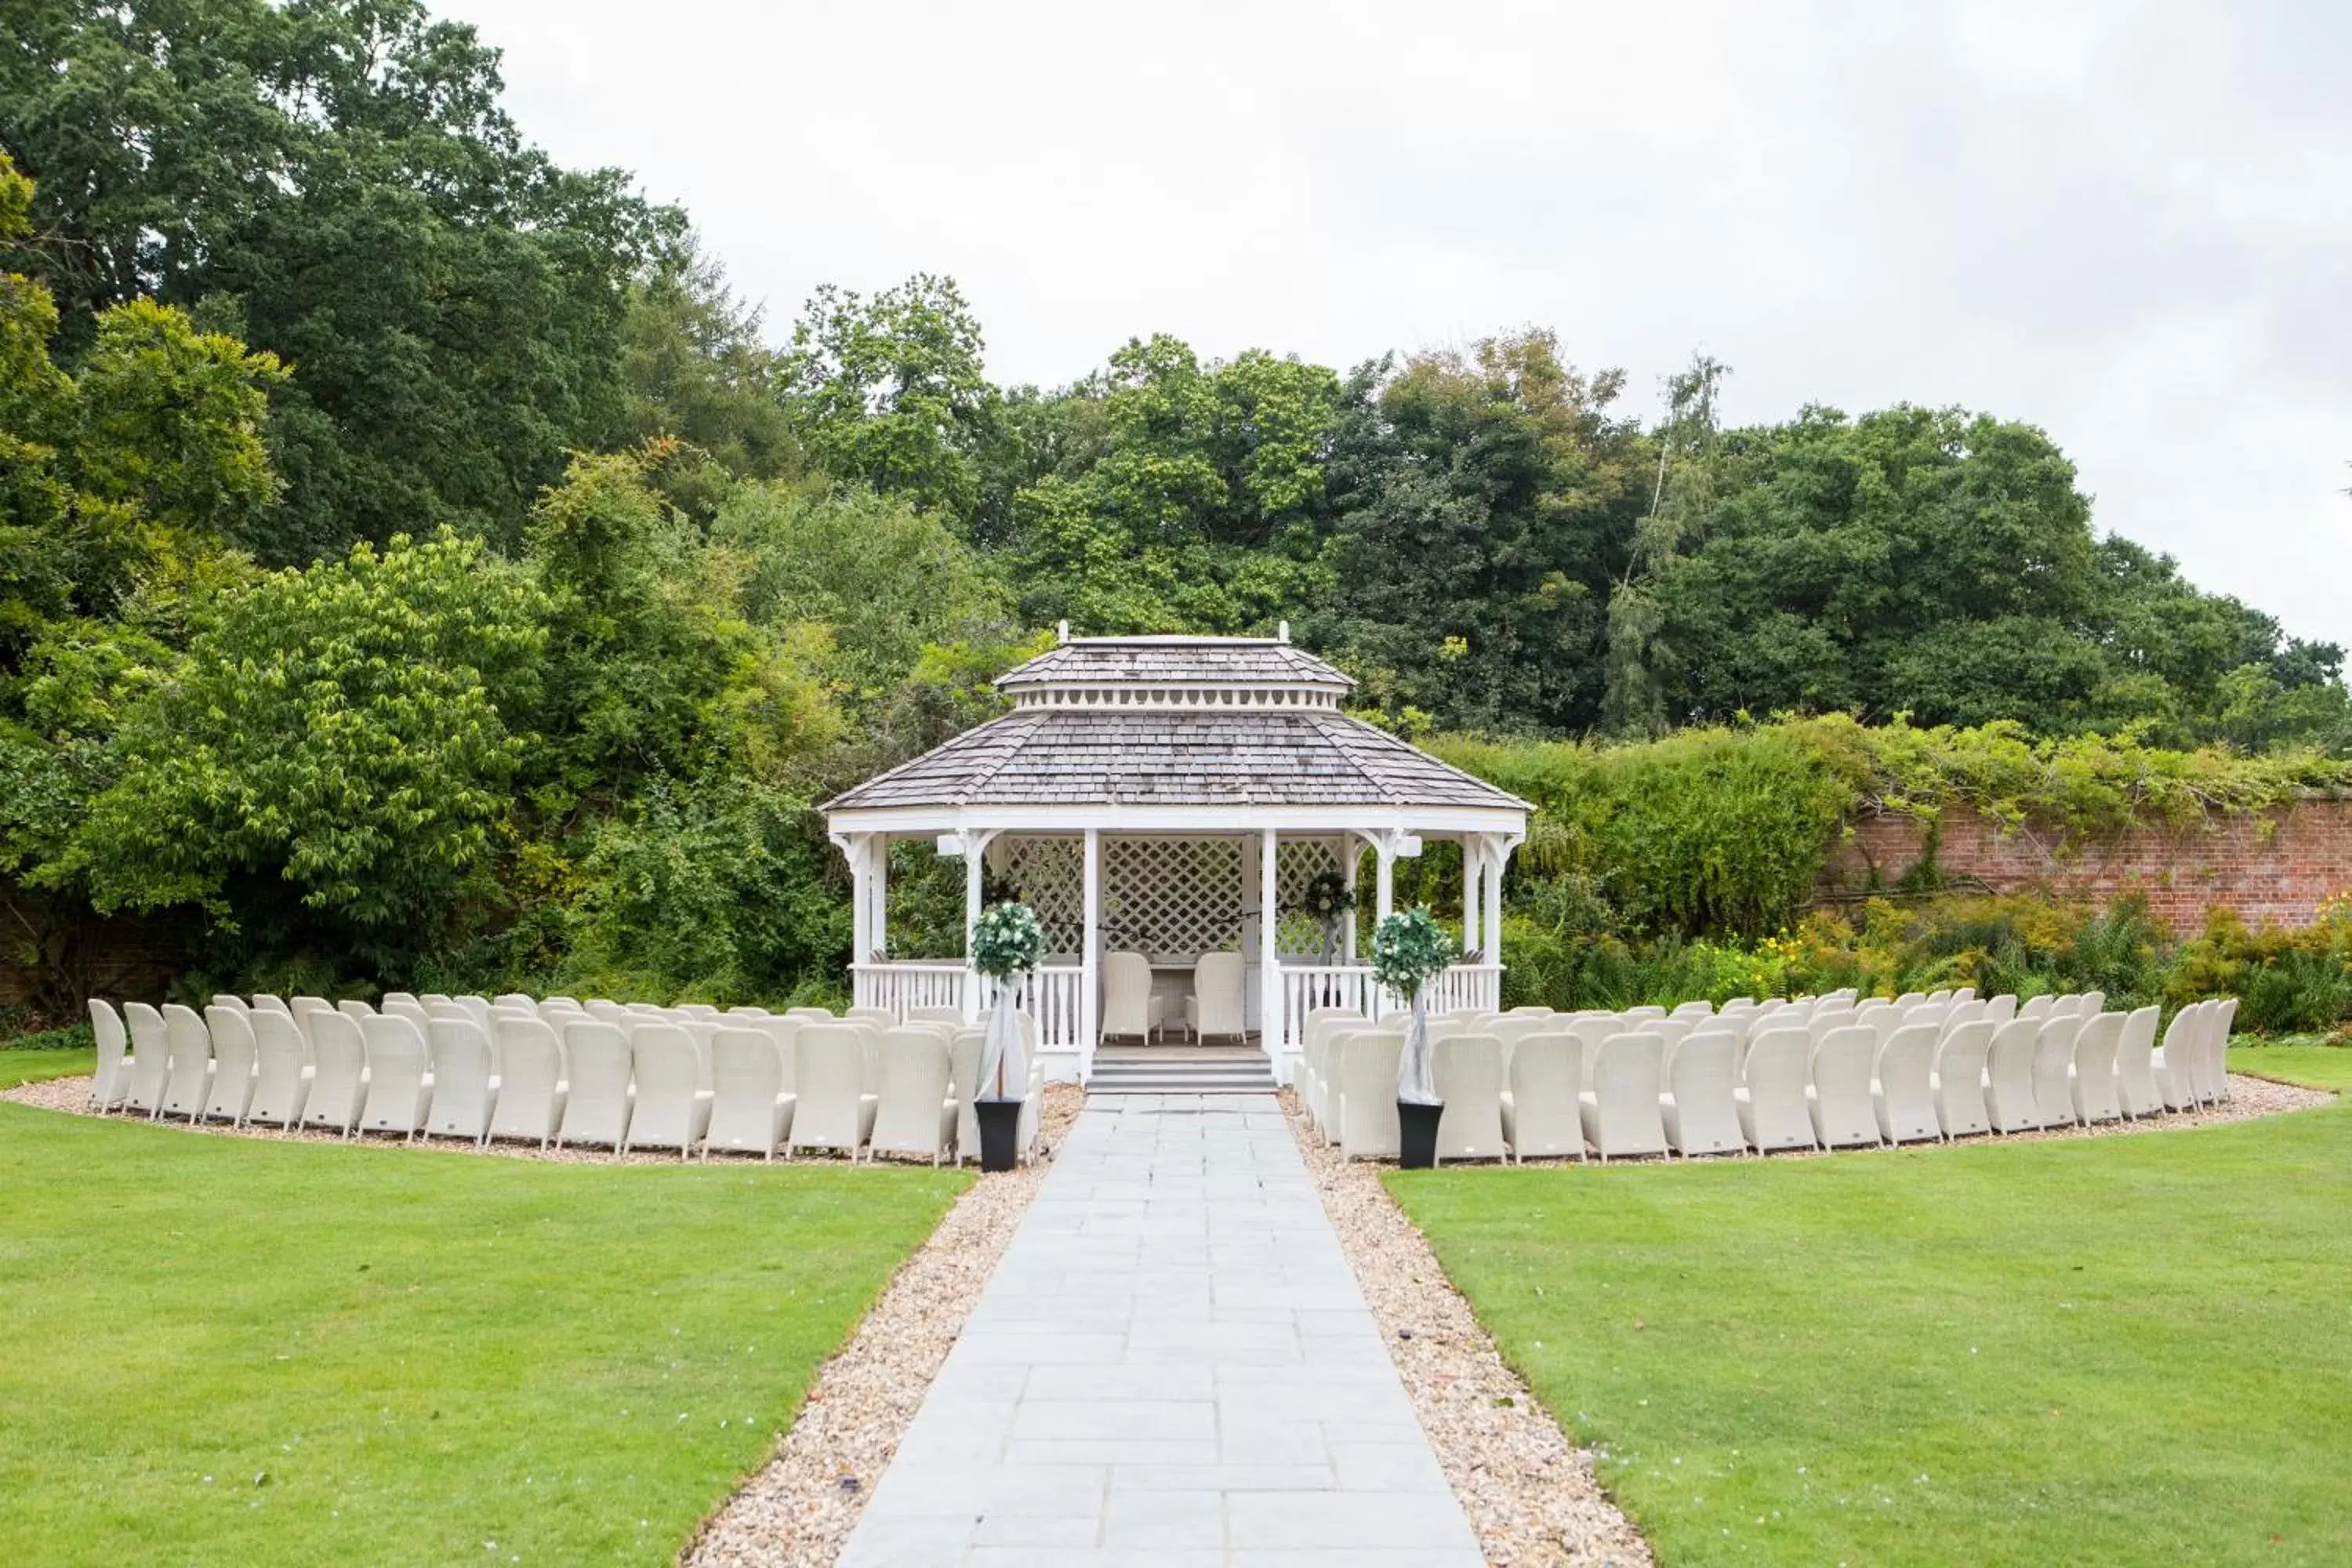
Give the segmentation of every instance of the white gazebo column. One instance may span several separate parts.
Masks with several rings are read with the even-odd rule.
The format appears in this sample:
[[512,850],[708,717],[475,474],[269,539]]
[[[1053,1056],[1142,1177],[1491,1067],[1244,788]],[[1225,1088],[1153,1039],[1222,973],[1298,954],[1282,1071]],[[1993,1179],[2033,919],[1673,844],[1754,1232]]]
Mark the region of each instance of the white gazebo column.
[[983,1006],[982,980],[972,962],[977,921],[982,911],[983,893],[983,858],[984,840],[982,835],[968,829],[959,834],[965,863],[965,923],[967,966],[963,987],[963,1013],[968,1023],[976,1021]]
[[868,922],[871,908],[868,888],[868,865],[872,834],[852,835],[843,846],[853,880],[851,906],[853,923],[851,966],[852,1005],[868,1005],[868,984],[861,971],[868,953]]
[[1396,858],[1394,836],[1384,834],[1376,842],[1375,924],[1384,921],[1394,912],[1394,862]]
[[1089,1077],[1098,1039],[1099,1003],[1099,915],[1101,898],[1100,829],[1089,826],[1084,833],[1082,966],[1080,998],[1080,1079]]
[[1360,843],[1351,835],[1346,839],[1343,858],[1345,886],[1349,895],[1349,910],[1344,923],[1342,957],[1345,962],[1353,963],[1357,957],[1358,944],[1356,902],[1360,881]]
[[868,884],[871,904],[867,925],[867,948],[863,957],[877,962],[887,961],[888,942],[887,918],[889,837],[886,834],[877,833],[872,836],[870,843]]
[[1502,962],[1502,879],[1509,851],[1507,842],[1496,837],[1488,836],[1486,854],[1482,858],[1485,867],[1485,912],[1482,929],[1484,940],[1483,959],[1487,964],[1499,965]]
[[1260,975],[1261,981],[1260,1024],[1261,1045],[1272,1062],[1276,1081],[1286,1081],[1282,977],[1279,962],[1279,933],[1277,833],[1273,827],[1262,830],[1262,842],[1259,916]]
[[1463,890],[1463,950],[1465,956],[1480,951],[1481,880],[1484,866],[1481,837],[1465,834],[1461,840]]

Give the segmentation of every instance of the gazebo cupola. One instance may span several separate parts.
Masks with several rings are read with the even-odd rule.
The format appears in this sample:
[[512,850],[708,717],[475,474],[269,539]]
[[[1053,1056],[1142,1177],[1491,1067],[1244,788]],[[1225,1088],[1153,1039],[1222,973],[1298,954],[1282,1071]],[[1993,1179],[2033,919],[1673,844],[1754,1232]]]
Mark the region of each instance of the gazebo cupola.
[[887,850],[892,840],[920,837],[965,862],[967,934],[991,876],[1039,910],[1052,955],[1021,1000],[1037,1017],[1048,1066],[1063,1076],[1087,1076],[1097,1039],[1103,953],[1140,952],[1174,1016],[1204,953],[1237,952],[1244,971],[1245,1027],[1286,1079],[1308,1008],[1331,1005],[1374,1011],[1383,1001],[1354,952],[1352,922],[1339,955],[1324,952],[1321,931],[1294,911],[1317,873],[1336,870],[1352,888],[1364,850],[1374,858],[1376,912],[1391,911],[1393,864],[1432,838],[1459,840],[1464,852],[1465,962],[1440,980],[1440,1006],[1494,1005],[1500,991],[1500,880],[1510,852],[1524,838],[1528,805],[1340,710],[1351,679],[1289,642],[1286,627],[1275,638],[1166,636],[1069,638],[997,679],[1012,710],[826,803],[829,830],[853,868],[855,998],[904,1016],[915,1006],[980,1007],[979,988],[963,960],[894,960],[886,926]]

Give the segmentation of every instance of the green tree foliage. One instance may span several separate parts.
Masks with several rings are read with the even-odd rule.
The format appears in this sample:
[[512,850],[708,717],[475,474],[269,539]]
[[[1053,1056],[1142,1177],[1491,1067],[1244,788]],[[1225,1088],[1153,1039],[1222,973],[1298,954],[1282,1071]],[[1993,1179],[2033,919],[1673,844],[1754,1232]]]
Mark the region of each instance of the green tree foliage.
[[203,904],[227,914],[231,885],[244,879],[282,880],[308,910],[356,929],[421,938],[491,867],[493,837],[526,747],[511,726],[534,702],[545,619],[529,574],[446,531],[423,543],[398,537],[382,552],[362,544],[345,561],[272,574],[234,595],[175,673],[126,722],[118,752],[120,778],[89,804],[89,819],[63,868],[80,871],[100,910]]
[[1323,455],[1339,392],[1331,372],[1252,350],[1228,363],[1202,364],[1191,347],[1165,335],[1132,341],[1111,357],[1108,372],[1065,396],[1059,419],[1030,421],[1034,434],[1069,437],[1010,501],[1011,533],[1003,562],[1022,592],[1021,612],[1034,623],[1068,618],[1090,633],[1268,630],[1290,608],[1306,605],[1329,584],[1317,520],[1325,509]]
[[[268,389],[284,381],[278,362],[224,335],[197,332],[184,314],[145,300],[110,308],[97,320],[95,342],[72,376],[52,363],[48,345],[58,318],[47,288],[22,274],[0,273],[0,668],[21,669],[42,637],[106,638],[86,617],[119,616],[156,630],[177,624],[181,601],[194,585],[236,570],[226,555],[275,498],[275,483],[264,448]],[[23,236],[33,196],[31,184],[0,153],[0,243]]]
[[784,395],[795,428],[814,456],[827,469],[968,525],[978,504],[982,451],[988,441],[999,395],[982,369],[982,338],[978,321],[951,279],[919,275],[871,299],[829,286],[818,289],[797,324],[782,370]]
[[651,270],[632,285],[621,329],[622,369],[628,400],[621,434],[632,443],[674,437],[709,454],[727,473],[740,478],[774,479],[797,473],[801,458],[781,400],[782,357],[761,340],[761,312],[736,299],[719,263],[689,246],[659,258]]
[[442,520],[511,539],[538,489],[560,478],[567,449],[607,444],[624,426],[620,328],[629,279],[680,238],[680,219],[639,202],[618,174],[565,172],[525,142],[499,107],[496,56],[464,25],[434,21],[415,0],[336,0],[279,7],[259,0],[26,0],[10,9],[11,48],[0,52],[0,142],[38,182],[37,272],[58,297],[68,364],[95,342],[101,313],[148,297],[222,325],[293,366],[270,429],[283,499],[244,535],[268,562],[297,562]]
[[2352,763],[2305,750],[2243,757],[2220,746],[2187,752],[2155,747],[2129,736],[2038,738],[2007,721],[1980,728],[1870,726],[1839,715],[1770,724],[1687,729],[1652,744],[1509,743],[1439,737],[1427,742],[1442,755],[1539,806],[1522,860],[1532,879],[1570,878],[1634,931],[1761,936],[1794,922],[1812,900],[1820,870],[1847,824],[1866,811],[1899,811],[1932,823],[1946,807],[1963,806],[2014,828],[2031,824],[2061,844],[2145,820],[2190,826],[2215,816],[2259,811],[2288,802],[2301,790],[2352,784]]

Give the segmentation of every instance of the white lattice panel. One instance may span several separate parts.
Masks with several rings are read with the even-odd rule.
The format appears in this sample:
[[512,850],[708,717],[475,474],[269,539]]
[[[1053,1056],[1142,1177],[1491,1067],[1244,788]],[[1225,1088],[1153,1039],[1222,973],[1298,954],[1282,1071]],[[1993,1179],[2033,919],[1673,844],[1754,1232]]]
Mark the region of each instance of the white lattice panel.
[[1084,922],[1084,856],[1082,840],[1064,837],[1020,837],[1004,839],[1003,876],[1015,889],[1018,898],[1036,910],[1045,933],[1048,954],[1077,954],[1082,948]]
[[[1258,844],[1254,837],[1152,837],[1103,838],[1100,924],[1105,948],[1139,951],[1155,960],[1188,962],[1202,953],[1240,946],[1248,917],[1256,913]],[[1038,911],[1051,953],[1076,954],[1083,941],[1083,840],[1074,837],[1009,837],[1003,841],[1001,875]],[[1285,839],[1277,846],[1276,889],[1283,910],[1296,909],[1317,873],[1341,868],[1339,845],[1326,839]],[[1320,953],[1322,931],[1304,915],[1283,914],[1277,928],[1277,946],[1287,954]]]
[[1110,838],[1104,840],[1103,926],[1106,946],[1127,947],[1157,959],[1183,959],[1235,946],[1241,936],[1246,883],[1244,841],[1235,837],[1156,837]]

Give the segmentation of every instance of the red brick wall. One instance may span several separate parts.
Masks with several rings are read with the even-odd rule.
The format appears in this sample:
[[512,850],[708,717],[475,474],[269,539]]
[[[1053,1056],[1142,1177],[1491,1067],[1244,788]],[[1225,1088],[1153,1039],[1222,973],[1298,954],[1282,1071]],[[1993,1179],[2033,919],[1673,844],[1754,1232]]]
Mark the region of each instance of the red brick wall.
[[[2000,892],[2046,891],[2105,900],[2131,890],[2143,894],[2155,912],[2185,932],[2200,928],[2207,908],[2219,905],[2236,910],[2251,925],[2307,926],[2322,900],[2352,891],[2352,799],[2311,799],[2262,816],[2217,816],[2188,831],[2145,826],[2072,845],[2052,830],[2027,826],[2005,835],[1973,812],[1946,812],[1936,860],[1949,884]],[[1873,816],[1855,823],[1850,840],[1834,851],[1822,882],[1826,900],[1851,900],[1877,881],[1890,887],[1922,858],[1926,836],[1919,824],[1905,816]]]

